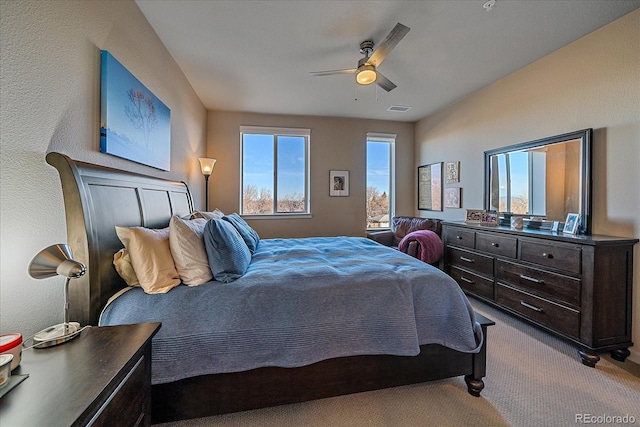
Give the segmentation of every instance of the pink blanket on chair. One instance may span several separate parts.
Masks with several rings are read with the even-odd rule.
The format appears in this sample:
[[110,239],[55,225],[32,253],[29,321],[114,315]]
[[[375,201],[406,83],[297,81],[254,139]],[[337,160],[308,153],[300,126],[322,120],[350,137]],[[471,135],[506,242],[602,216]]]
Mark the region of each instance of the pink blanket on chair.
[[415,241],[418,243],[417,256],[420,260],[430,264],[437,262],[443,257],[443,244],[439,236],[435,232],[428,230],[417,230],[406,235],[400,242],[398,248],[401,252],[406,252],[410,242]]

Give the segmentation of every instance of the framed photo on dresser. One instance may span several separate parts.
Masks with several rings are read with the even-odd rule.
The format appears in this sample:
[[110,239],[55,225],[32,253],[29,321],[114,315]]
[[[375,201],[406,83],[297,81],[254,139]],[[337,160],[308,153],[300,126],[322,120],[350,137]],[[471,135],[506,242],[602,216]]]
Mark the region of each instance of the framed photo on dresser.
[[580,215],[577,213],[569,213],[565,221],[564,227],[562,231],[567,234],[576,234],[578,229],[578,227],[580,220]]

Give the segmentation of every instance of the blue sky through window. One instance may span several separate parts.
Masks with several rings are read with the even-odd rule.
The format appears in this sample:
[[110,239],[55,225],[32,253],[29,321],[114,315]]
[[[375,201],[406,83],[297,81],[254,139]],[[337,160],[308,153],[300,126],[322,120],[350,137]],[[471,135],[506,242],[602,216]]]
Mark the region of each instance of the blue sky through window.
[[389,195],[390,177],[390,147],[389,143],[383,142],[375,142],[369,141],[367,144],[367,187],[375,187],[380,193],[385,192]]
[[[274,172],[276,165],[274,154],[275,141],[273,135],[248,134],[244,133],[243,138],[243,183],[244,187],[252,185],[259,189],[266,188],[273,191],[274,187]],[[278,194],[281,197],[294,194],[305,195],[305,138],[297,136],[278,136],[277,156]]]

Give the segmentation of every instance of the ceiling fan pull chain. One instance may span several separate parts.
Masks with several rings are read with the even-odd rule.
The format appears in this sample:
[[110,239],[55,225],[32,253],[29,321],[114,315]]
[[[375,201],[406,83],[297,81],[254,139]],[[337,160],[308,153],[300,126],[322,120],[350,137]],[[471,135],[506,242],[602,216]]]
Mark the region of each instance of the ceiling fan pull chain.
[[355,79],[354,80],[354,101],[357,101],[358,100],[357,95],[357,89],[358,85]]

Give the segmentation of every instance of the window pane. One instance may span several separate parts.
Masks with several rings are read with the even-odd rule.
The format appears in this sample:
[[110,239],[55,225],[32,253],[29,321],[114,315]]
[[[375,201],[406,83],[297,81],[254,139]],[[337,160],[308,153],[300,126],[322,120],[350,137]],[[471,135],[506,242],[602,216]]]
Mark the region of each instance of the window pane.
[[305,177],[305,138],[294,136],[279,136],[277,139],[277,211],[281,213],[288,212],[306,212],[305,191],[306,186]]
[[388,227],[390,219],[390,201],[391,193],[390,189],[391,177],[391,144],[387,142],[379,142],[367,141],[367,193],[366,197],[367,221],[367,228],[371,228]]
[[243,148],[242,146],[243,159],[242,182],[243,186],[242,209],[243,214],[265,214],[273,213],[274,163],[274,137],[271,135],[249,134],[243,134]]

